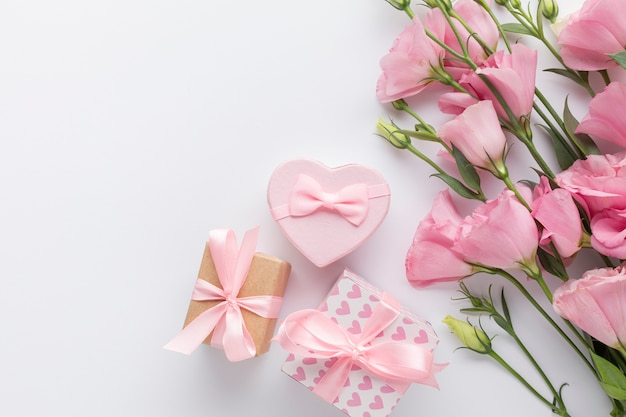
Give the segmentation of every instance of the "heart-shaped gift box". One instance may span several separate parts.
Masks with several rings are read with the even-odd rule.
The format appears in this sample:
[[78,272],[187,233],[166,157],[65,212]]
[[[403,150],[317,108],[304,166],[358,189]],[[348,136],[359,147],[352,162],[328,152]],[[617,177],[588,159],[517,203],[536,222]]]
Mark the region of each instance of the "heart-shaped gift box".
[[357,248],[378,228],[386,216],[390,202],[390,190],[383,176],[374,169],[358,164],[350,164],[334,168],[330,168],[317,161],[308,159],[294,159],[279,165],[271,176],[268,187],[268,203],[273,217],[289,241],[305,256],[318,267],[323,267],[343,257]]

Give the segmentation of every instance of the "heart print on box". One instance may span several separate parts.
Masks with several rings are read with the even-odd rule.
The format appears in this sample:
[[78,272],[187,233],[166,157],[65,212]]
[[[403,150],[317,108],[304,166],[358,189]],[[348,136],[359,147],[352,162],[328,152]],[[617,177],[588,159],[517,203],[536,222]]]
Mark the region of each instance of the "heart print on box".
[[[317,309],[356,338],[363,332],[369,319],[381,301],[383,293],[347,269],[342,274],[326,298]],[[411,383],[394,388],[378,378],[369,371],[354,363],[350,369],[348,376],[333,405],[352,417],[384,417],[389,415]],[[439,341],[430,324],[401,307],[400,314],[371,341],[370,345],[376,345],[382,342],[393,342],[418,345],[429,351],[433,350]],[[315,390],[323,377],[338,359],[336,357],[324,359],[289,354],[281,370],[311,390]],[[432,363],[432,374],[443,368],[443,365]],[[432,375],[424,384],[437,386]]]

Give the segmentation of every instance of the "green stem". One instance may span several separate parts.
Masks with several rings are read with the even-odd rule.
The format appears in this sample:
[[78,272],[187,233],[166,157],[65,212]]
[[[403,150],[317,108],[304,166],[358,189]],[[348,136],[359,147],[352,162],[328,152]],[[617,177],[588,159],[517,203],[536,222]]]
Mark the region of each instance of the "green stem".
[[606,70],[601,70],[599,71],[606,85],[609,85],[611,82],[610,76]]
[[543,396],[523,377],[513,368],[500,356],[493,350],[489,352],[489,356],[491,357],[511,374],[534,395],[538,399],[551,409],[555,413],[562,416],[570,416],[565,409],[559,409]]
[[559,406],[561,410],[565,410],[566,406],[560,394],[553,385],[541,367],[537,362],[533,356],[528,350],[511,326],[511,332],[508,333],[511,335],[527,358],[531,363],[541,377],[552,393]]
[[[568,151],[573,158],[578,159],[583,158],[587,155],[584,149],[580,145],[577,140],[568,130],[565,125],[566,124],[539,89],[535,88],[535,95],[545,107],[555,121],[559,126],[562,132],[567,136],[569,140],[575,147],[578,153],[571,149],[569,145],[564,141],[559,134],[559,138],[562,144]],[[535,110],[539,113],[542,118],[554,132],[558,132],[550,122],[543,114],[539,112],[538,106],[534,106]]]
[[[506,279],[517,288],[532,305],[557,332],[580,357],[593,373],[593,374],[597,376],[595,369],[589,360],[573,341],[542,307],[518,280],[506,271],[499,268],[491,273],[496,273]],[[575,333],[581,338],[580,334],[577,330]],[[585,342],[586,347],[591,348],[586,341]]]

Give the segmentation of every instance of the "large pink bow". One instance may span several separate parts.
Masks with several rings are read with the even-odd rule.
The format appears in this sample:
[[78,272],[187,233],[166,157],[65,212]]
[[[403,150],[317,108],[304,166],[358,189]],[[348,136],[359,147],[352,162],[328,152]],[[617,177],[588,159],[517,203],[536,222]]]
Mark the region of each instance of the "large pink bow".
[[347,186],[334,193],[326,192],[316,180],[309,176],[304,174],[300,174],[291,191],[289,202],[289,214],[292,216],[306,216],[323,207],[327,209],[338,213],[351,223],[357,226],[361,224],[367,216],[368,208],[368,185],[360,183]]
[[221,302],[200,314],[163,348],[187,354],[193,352],[206,338],[212,331],[211,345],[224,349],[227,358],[231,361],[238,361],[255,356],[256,348],[253,340],[245,325],[241,312],[242,308],[266,318],[278,318],[283,297],[265,296],[236,297],[245,281],[254,255],[259,229],[258,227],[247,232],[238,251],[236,238],[232,230],[221,229],[210,232],[209,243],[211,254],[222,289],[202,279],[197,279],[191,299],[200,301],[211,300]]
[[438,365],[433,366],[433,356],[430,350],[415,344],[391,341],[376,341],[372,344],[373,339],[399,316],[399,303],[385,292],[382,299],[364,326],[361,335],[354,336],[323,313],[317,310],[308,309],[293,313],[287,317],[279,329],[276,339],[286,351],[299,356],[325,359],[338,357],[336,362],[330,367],[312,391],[329,403],[333,403],[343,388],[353,364],[358,365],[398,391],[403,391],[413,382],[432,383],[434,372],[438,369]]

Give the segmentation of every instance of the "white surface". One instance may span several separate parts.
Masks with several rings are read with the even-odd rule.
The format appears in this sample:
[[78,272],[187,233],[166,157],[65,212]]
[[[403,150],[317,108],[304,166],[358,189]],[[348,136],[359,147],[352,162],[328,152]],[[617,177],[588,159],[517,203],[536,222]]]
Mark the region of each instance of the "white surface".
[[[294,267],[281,317],[295,310],[317,305],[343,268],[348,267],[391,294],[432,323],[442,339],[435,358],[451,365],[438,376],[441,390],[413,385],[395,410],[393,416],[547,416],[551,413],[490,361],[461,349],[440,320],[449,312],[459,317],[455,283],[417,292],[404,280],[404,257],[416,226],[443,185],[420,160],[394,149],[373,134],[379,115],[409,122],[377,102],[374,91],[379,61],[408,19],[381,0],[365,2],[318,1],[312,2],[260,1],[247,2],[139,1],[88,2],[64,0],[4,2],[0,8],[0,295],[0,416],[341,416],[342,412],[323,402],[279,371],[286,354],[277,344],[263,357],[239,363],[227,363],[221,351],[203,346],[189,357],[160,349],[180,329],[209,229],[229,226],[239,234],[259,223],[262,228],[258,249],[290,261]],[[315,158],[330,166],[356,162],[376,168],[387,178],[393,193],[390,211],[382,226],[361,248],[335,264],[319,270],[291,247],[269,215],[265,197],[267,181],[276,164],[295,157]],[[508,295],[521,331],[557,383],[570,382],[565,395],[574,415],[607,415],[609,406],[581,364],[512,290]],[[435,124],[444,119],[433,105],[436,95],[427,93],[421,113]],[[503,335],[494,342],[514,363],[516,355]],[[472,277],[467,284],[485,288],[491,277]],[[574,10],[578,0],[560,8]]]

